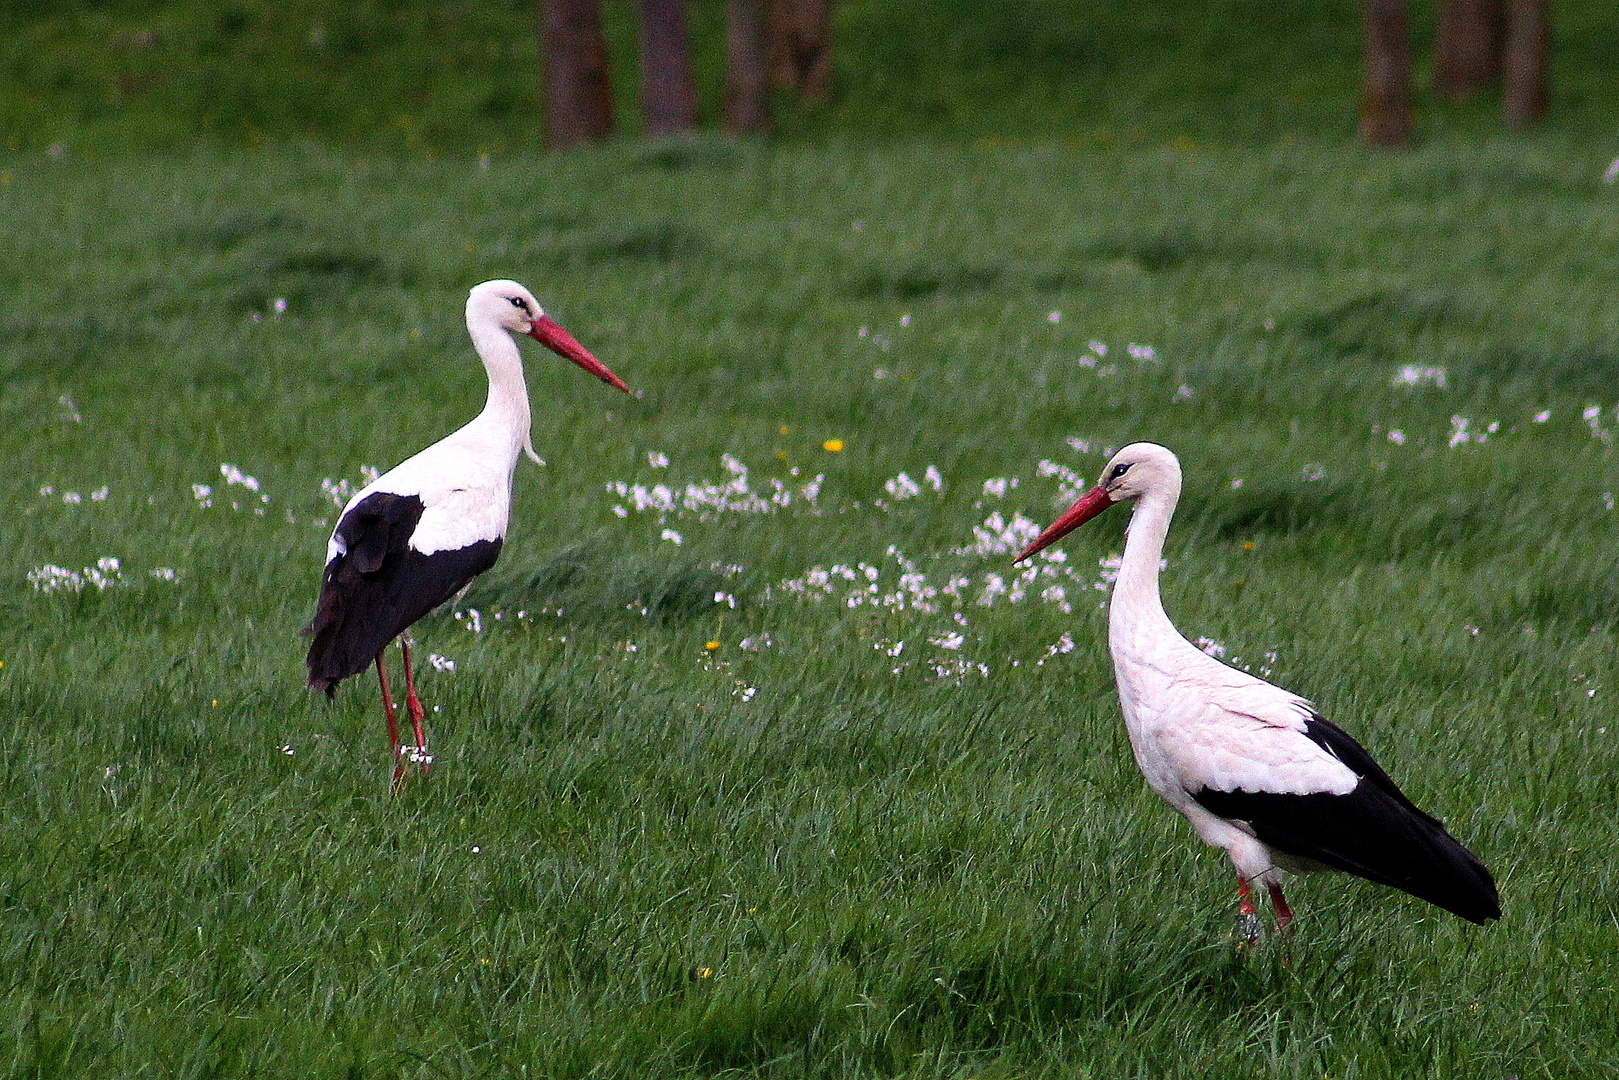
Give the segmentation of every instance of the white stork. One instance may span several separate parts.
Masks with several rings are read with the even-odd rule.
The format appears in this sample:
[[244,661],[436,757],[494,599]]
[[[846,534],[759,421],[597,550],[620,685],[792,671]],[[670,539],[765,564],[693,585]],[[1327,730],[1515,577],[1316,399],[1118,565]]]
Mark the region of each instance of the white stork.
[[[330,538],[317,610],[303,633],[313,638],[307,656],[310,685],[332,696],[342,680],[376,664],[394,761],[393,789],[397,791],[410,760],[429,771],[424,710],[415,689],[406,629],[494,564],[502,546],[510,512],[512,482],[520,450],[539,463],[530,439],[530,412],[521,355],[512,334],[525,333],[609,384],[629,393],[625,384],[544,312],[531,293],[515,280],[490,280],[471,288],[465,309],[466,326],[490,380],[486,405],[474,420],[388,471],[349,499]],[[400,637],[406,684],[406,708],[413,728],[414,746],[402,746],[384,663],[386,647]]]
[[1294,917],[1282,892],[1279,871],[1337,869],[1407,892],[1477,924],[1500,917],[1499,895],[1488,869],[1435,819],[1418,808],[1353,738],[1321,717],[1307,700],[1214,659],[1181,636],[1161,606],[1158,578],[1162,547],[1181,488],[1181,468],[1175,454],[1154,443],[1133,443],[1114,454],[1098,482],[1017,556],[1021,562],[1117,502],[1137,499],[1109,609],[1109,643],[1124,717],[1135,758],[1152,790],[1188,819],[1206,844],[1225,849],[1237,871],[1240,929],[1250,944],[1257,942],[1259,926],[1249,886],[1262,882],[1271,897],[1278,932],[1286,932]]

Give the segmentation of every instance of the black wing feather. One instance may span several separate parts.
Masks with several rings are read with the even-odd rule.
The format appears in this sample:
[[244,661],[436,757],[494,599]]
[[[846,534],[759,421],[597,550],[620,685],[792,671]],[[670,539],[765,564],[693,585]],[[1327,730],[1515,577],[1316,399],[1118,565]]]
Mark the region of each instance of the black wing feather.
[[374,491],[341,519],[335,532],[345,550],[327,564],[315,615],[303,632],[313,637],[306,660],[310,685],[331,694],[343,679],[363,671],[394,638],[495,563],[502,545],[501,538],[477,542],[465,548],[424,555],[408,546],[425,507],[419,496]]
[[1191,794],[1197,803],[1218,816],[1248,823],[1260,841],[1285,854],[1306,858],[1409,893],[1477,924],[1500,916],[1499,896],[1494,880],[1481,861],[1452,837],[1440,821],[1418,808],[1353,737],[1318,716],[1307,721],[1304,734],[1352,769],[1361,779],[1348,794],[1221,791],[1205,788]]

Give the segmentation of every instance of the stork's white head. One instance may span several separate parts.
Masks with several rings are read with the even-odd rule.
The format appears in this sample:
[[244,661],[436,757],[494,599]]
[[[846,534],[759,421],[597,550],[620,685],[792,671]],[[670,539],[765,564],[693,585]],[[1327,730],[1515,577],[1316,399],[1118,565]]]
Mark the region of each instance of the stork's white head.
[[479,283],[470,290],[467,305],[467,321],[491,322],[510,332],[529,334],[534,323],[545,315],[537,300],[528,289],[518,282],[507,279],[496,279]]
[[1124,501],[1152,493],[1180,494],[1182,473],[1176,454],[1162,446],[1147,441],[1127,445],[1114,454],[1102,471],[1097,487],[1106,490],[1110,504]]
[[1139,442],[1127,445],[1112,456],[1103,470],[1097,486],[1086,493],[1034,540],[1014,561],[1020,563],[1116,503],[1146,496],[1176,499],[1181,489],[1182,475],[1177,457],[1165,447],[1153,443]]
[[466,307],[466,322],[476,338],[476,327],[492,324],[513,333],[526,334],[603,381],[629,393],[628,387],[557,323],[544,313],[535,297],[521,283],[508,279],[495,279],[475,285],[470,291]]

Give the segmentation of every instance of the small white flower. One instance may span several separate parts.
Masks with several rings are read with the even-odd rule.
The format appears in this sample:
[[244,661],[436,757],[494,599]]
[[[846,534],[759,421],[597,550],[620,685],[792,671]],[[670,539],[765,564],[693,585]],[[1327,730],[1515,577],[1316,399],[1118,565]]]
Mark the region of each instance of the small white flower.
[[1396,445],[1404,445],[1406,441],[1406,437],[1403,431],[1396,429],[1392,429],[1387,432],[1387,437],[1390,442]]
[[655,451],[651,451],[647,454],[649,465],[654,468],[666,468],[669,464],[669,458],[663,453]]
[[452,659],[446,657],[432,652],[429,656],[430,664],[434,670],[445,672],[454,672],[456,669],[456,662]]
[[985,480],[983,484],[983,493],[987,496],[1002,498],[1013,488],[1017,487],[1019,482],[1018,478],[993,478]]
[[921,494],[921,487],[905,473],[901,472],[898,476],[885,482],[884,487],[887,492],[896,499],[906,499]]
[[260,482],[255,478],[246,474],[236,466],[228,463],[222,463],[219,471],[226,481],[227,485],[240,485],[253,492],[259,492],[261,488]]
[[683,545],[683,538],[681,534],[674,529],[666,528],[661,531],[660,539],[671,542],[677,546]]
[[1448,373],[1446,368],[1439,366],[1411,365],[1402,365],[1391,379],[1390,385],[1397,387],[1417,387],[1425,385],[1431,385],[1439,389],[1446,389],[1448,385]]

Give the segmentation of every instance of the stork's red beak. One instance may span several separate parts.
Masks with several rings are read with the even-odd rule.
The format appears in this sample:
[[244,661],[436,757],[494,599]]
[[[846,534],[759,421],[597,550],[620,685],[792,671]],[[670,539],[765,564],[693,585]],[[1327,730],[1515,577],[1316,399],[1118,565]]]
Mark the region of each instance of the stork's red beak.
[[528,334],[559,355],[573,362],[591,374],[627,393],[632,393],[622,381],[549,316],[542,315],[531,323]]
[[1113,504],[1105,488],[1098,486],[1089,491],[1078,500],[1063,514],[1049,526],[1014,560],[1014,564],[1025,560],[1097,515]]

